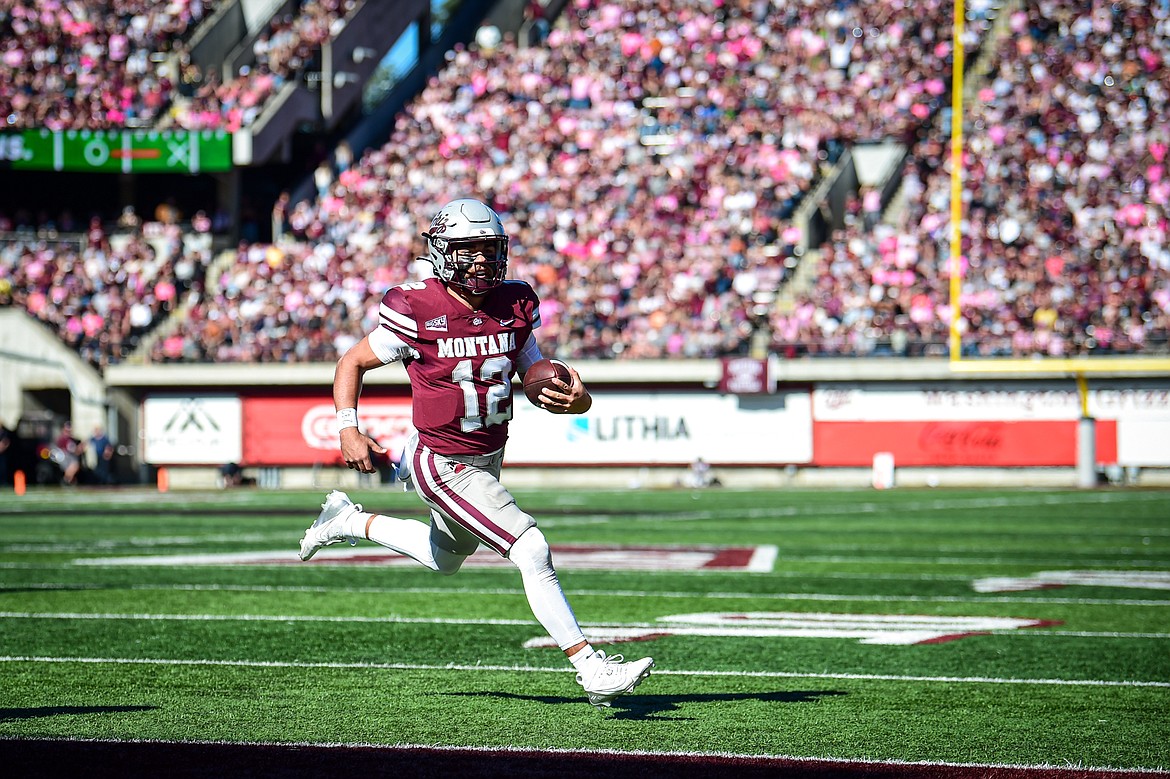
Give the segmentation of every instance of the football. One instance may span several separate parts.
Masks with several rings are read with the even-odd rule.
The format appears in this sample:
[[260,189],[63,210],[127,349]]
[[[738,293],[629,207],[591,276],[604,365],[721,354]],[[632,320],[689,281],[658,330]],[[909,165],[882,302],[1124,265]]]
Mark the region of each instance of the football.
[[534,405],[541,406],[540,398],[542,389],[548,387],[556,392],[561,389],[553,384],[553,380],[558,379],[567,383],[571,383],[571,375],[567,364],[557,359],[542,359],[531,365],[523,377],[523,386],[525,394]]

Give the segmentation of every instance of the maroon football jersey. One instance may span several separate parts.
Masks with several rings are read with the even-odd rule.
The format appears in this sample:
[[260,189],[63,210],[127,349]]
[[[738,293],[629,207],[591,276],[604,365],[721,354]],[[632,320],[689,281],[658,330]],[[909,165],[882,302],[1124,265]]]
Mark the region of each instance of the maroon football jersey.
[[393,287],[385,293],[380,308],[380,326],[388,329],[416,351],[419,357],[404,360],[412,388],[413,421],[422,443],[442,455],[485,454],[501,449],[507,440],[508,421],[513,417],[512,378],[516,370],[516,357],[534,329],[540,325],[537,293],[525,282],[510,280],[486,294],[480,309],[473,311],[451,296],[440,280],[434,278]]

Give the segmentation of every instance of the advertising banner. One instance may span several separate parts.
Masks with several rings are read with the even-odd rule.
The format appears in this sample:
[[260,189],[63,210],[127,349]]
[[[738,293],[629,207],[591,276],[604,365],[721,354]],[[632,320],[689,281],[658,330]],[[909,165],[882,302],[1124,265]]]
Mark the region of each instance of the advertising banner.
[[[974,421],[1077,420],[1082,412],[1080,397],[1073,381],[985,382],[935,382],[929,385],[910,383],[845,383],[818,387],[813,396],[813,414],[818,421],[878,421],[882,420],[923,421]],[[1132,382],[1101,381],[1090,384],[1088,413],[1096,419],[1170,419],[1170,382],[1136,381]]]
[[[813,393],[816,465],[868,466],[876,452],[893,452],[897,465],[1073,466],[1077,461],[1077,426],[1084,409],[1073,381],[971,381],[924,384],[904,383],[852,383],[818,387]],[[1096,463],[1147,466],[1170,466],[1170,447],[1163,445],[1170,430],[1170,380],[1101,380],[1090,383],[1087,410],[1096,423]]]
[[[339,448],[338,428],[333,403],[319,393],[311,396],[245,397],[243,403],[244,434],[243,441],[243,462],[249,465],[344,465]],[[412,431],[410,398],[380,398],[371,394],[359,403],[359,423],[361,428],[390,451],[396,461]]]
[[239,462],[241,457],[242,424],[240,399],[235,396],[148,396],[142,404],[143,460],[152,464],[222,465],[231,462]]
[[[814,429],[815,466],[871,467],[877,453],[892,453],[894,466],[984,466],[1001,467],[1074,466],[1077,461],[1077,423],[1072,421],[939,421],[844,422],[816,422]],[[1097,463],[1117,463],[1117,422],[1099,421],[1097,427]]]
[[[709,391],[596,391],[591,412],[578,416],[550,414],[530,404],[518,390],[515,394],[506,460],[509,465],[690,465],[700,458],[713,465],[763,465],[805,464],[870,468],[879,453],[891,453],[896,467],[919,466],[1067,467],[1076,465],[1080,401],[1072,382],[835,383],[772,394],[735,395]],[[249,466],[341,466],[336,419],[328,391],[290,395],[154,395],[143,402],[144,458],[152,464],[221,464],[234,461]],[[1170,466],[1170,380],[1102,381],[1094,382],[1088,406],[1096,421],[1096,463],[1145,466]],[[365,392],[359,409],[360,425],[397,458],[412,433],[410,398],[374,387]]]
[[224,172],[232,169],[232,135],[222,130],[191,131],[183,130],[82,130],[55,131],[34,130],[0,133],[0,167],[9,167],[13,169],[121,173],[177,173]]
[[682,392],[594,393],[594,405],[586,415],[552,415],[518,397],[505,461],[514,464],[691,464],[699,457],[712,464],[773,464],[806,463],[812,460],[811,393],[803,390],[765,395],[738,396],[707,392]]
[[[812,435],[808,391],[744,398],[708,393],[596,393],[592,410],[582,416],[554,415],[533,406],[517,391],[506,459],[509,465],[673,464],[688,465],[700,457],[710,463],[802,463],[812,460]],[[333,403],[318,396],[247,397],[243,398],[243,462],[248,465],[342,465]],[[378,397],[367,392],[359,405],[360,426],[397,457],[413,431],[409,397]]]

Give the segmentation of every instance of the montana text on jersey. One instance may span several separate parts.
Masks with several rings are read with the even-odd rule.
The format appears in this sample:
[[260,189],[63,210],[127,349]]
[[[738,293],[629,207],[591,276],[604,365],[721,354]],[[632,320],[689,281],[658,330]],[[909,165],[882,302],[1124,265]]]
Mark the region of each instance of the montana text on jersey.
[[507,424],[513,415],[512,379],[518,354],[534,329],[540,326],[539,301],[533,289],[525,281],[507,280],[484,296],[480,309],[472,310],[453,298],[440,280],[433,278],[394,287],[385,292],[380,308],[380,326],[387,328],[413,349],[413,355],[404,361],[415,396],[413,420],[422,444],[447,454],[478,454],[502,449],[507,439]]

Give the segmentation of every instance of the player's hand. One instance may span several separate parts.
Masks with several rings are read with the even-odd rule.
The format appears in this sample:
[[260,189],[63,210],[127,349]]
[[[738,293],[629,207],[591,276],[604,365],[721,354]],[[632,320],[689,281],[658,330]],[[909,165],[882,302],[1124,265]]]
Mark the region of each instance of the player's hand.
[[581,414],[587,412],[592,404],[592,399],[577,370],[571,366],[568,366],[571,377],[571,383],[560,381],[555,381],[556,385],[563,389],[560,393],[546,387],[541,394],[541,400],[544,409],[552,413],[561,414]]
[[387,450],[367,435],[354,426],[341,430],[340,437],[342,454],[348,468],[357,470],[363,473],[373,473],[377,470],[372,463],[371,452],[384,455]]

